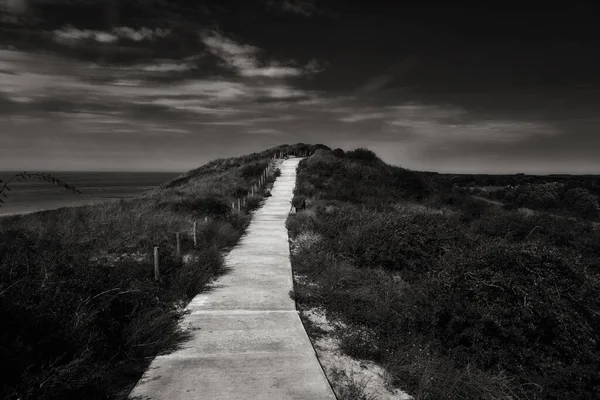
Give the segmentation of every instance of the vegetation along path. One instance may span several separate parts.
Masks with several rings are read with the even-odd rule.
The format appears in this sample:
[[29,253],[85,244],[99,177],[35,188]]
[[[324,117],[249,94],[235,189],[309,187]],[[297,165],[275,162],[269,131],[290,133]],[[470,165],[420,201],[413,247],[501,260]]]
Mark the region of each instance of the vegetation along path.
[[284,160],[280,167],[281,173],[263,207],[256,211],[246,233],[226,258],[226,267],[231,270],[214,282],[211,290],[194,298],[187,307],[191,310],[183,322],[191,328],[191,338],[178,350],[170,354],[156,357],[131,394],[130,398],[170,399],[335,399],[299,317],[290,294],[293,286],[287,231],[285,225],[295,184],[298,159]]

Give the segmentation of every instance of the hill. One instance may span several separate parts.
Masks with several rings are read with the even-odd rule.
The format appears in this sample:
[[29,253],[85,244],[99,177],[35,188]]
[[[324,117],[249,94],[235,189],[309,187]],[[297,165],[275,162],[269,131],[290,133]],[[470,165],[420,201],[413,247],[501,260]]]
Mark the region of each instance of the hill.
[[[335,335],[346,354],[382,364],[388,372],[388,382],[419,399],[595,399],[600,395],[600,380],[597,373],[600,367],[600,232],[594,224],[582,217],[565,218],[551,213],[507,209],[481,200],[445,183],[446,178],[436,174],[416,172],[384,164],[374,153],[364,149],[347,152],[322,150],[300,163],[295,200],[306,200],[307,210],[289,217],[288,227],[292,240],[292,263],[296,279],[296,296],[299,307],[304,310],[325,309],[328,319],[341,322],[346,328],[337,330]],[[304,320],[313,338],[324,334]]]
[[[178,326],[184,307],[191,298],[204,289],[208,282],[223,271],[223,252],[235,244],[249,223],[251,210],[259,206],[274,178],[273,169],[263,185],[257,186],[271,158],[279,152],[312,151],[320,146],[297,145],[280,146],[247,156],[213,161],[135,199],[86,207],[66,208],[0,219],[0,317],[4,323],[0,338],[0,356],[4,365],[0,396],[4,399],[124,399],[154,356],[175,347],[185,335]],[[155,280],[152,253],[155,246],[159,247],[160,280]],[[181,237],[180,248],[183,258],[176,257],[176,232]],[[241,198],[240,211],[231,212],[231,202]],[[197,226],[197,243],[195,247],[192,232],[194,222]],[[254,185],[254,196],[248,193]]]
[[[273,179],[274,171],[253,197],[247,192],[256,186],[274,153],[296,151],[315,153],[300,163],[294,202],[308,207],[288,217],[297,304],[301,310],[324,309],[328,318],[347,327],[333,332],[345,353],[355,358],[375,361],[386,367],[389,385],[400,387],[418,399],[596,399],[600,393],[600,383],[597,372],[600,367],[600,231],[590,219],[576,213],[566,218],[549,210],[512,209],[481,200],[463,185],[448,184],[448,175],[412,171],[387,164],[366,148],[351,151],[299,144],[279,146],[247,156],[216,160],[183,175],[135,199],[89,207],[68,208],[0,219],[0,314],[5,326],[0,341],[0,354],[5,366],[0,394],[6,399],[125,398],[154,356],[175,347],[186,335],[178,326],[185,304],[223,270],[222,253],[236,243],[249,222],[251,210],[259,205]],[[153,247],[160,247],[160,280],[153,279]],[[175,232],[180,233],[183,260],[176,257]],[[303,320],[313,339],[325,333]],[[239,212],[231,212],[231,203],[245,197]],[[597,185],[588,178],[573,180],[591,188]],[[198,225],[196,247],[190,232],[194,222]]]

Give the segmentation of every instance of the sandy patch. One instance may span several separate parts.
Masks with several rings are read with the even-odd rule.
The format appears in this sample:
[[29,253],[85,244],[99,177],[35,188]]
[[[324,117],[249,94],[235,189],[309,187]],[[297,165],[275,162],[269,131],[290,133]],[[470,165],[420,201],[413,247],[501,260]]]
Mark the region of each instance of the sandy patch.
[[335,335],[335,331],[346,328],[342,323],[328,320],[323,310],[315,308],[305,311],[300,311],[302,316],[308,319],[316,326],[325,332],[320,338],[315,339],[311,338],[317,354],[326,374],[336,390],[340,389],[335,387],[343,383],[334,378],[342,371],[345,375],[348,382],[354,382],[362,387],[366,398],[370,399],[393,400],[413,400],[412,396],[397,388],[391,388],[387,385],[386,372],[382,367],[375,363],[370,361],[357,360],[344,354],[340,350],[338,341]]

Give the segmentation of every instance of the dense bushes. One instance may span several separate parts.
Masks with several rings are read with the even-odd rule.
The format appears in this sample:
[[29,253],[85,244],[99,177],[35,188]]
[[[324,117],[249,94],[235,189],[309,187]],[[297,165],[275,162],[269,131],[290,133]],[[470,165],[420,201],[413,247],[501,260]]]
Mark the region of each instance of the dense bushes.
[[220,248],[235,244],[242,228],[214,221],[201,231],[201,248],[193,251],[189,262],[182,264],[174,260],[171,246],[161,246],[161,282],[154,282],[152,258],[132,255],[115,259],[100,257],[91,244],[65,243],[60,236],[45,238],[23,230],[0,231],[0,315],[4,326],[0,341],[0,357],[10,369],[6,371],[0,391],[2,398],[45,399],[85,398],[90,399],[122,398],[143,372],[150,359],[158,352],[173,348],[183,336],[176,325],[183,312],[176,306],[197,294],[221,269]]
[[[546,398],[593,398],[600,394],[600,384],[596,372],[600,366],[600,317],[595,310],[600,309],[600,301],[597,296],[600,286],[586,279],[580,268],[573,265],[577,260],[567,258],[550,246],[541,244],[519,245],[489,244],[462,260],[446,266],[430,281],[420,300],[429,303],[430,308],[425,321],[422,316],[409,315],[408,320],[417,320],[435,336],[442,350],[448,352],[457,363],[464,365],[470,362],[484,369],[499,368],[518,376],[522,374],[534,382],[544,387]],[[580,382],[576,390],[561,388],[576,380]]]
[[520,185],[515,187],[507,187],[500,190],[494,191],[488,194],[489,198],[500,200],[509,208],[513,208],[524,207],[536,210],[559,212],[566,215],[595,220],[598,220],[599,214],[598,196],[589,192],[586,188],[580,187],[571,187],[571,185],[557,182]]
[[[342,349],[349,354],[382,362],[395,383],[419,399],[504,399],[508,398],[537,399],[594,399],[600,396],[600,281],[600,231],[589,222],[544,214],[525,214],[500,208],[469,196],[444,190],[448,186],[432,184],[421,175],[402,170],[407,179],[418,179],[425,185],[401,185],[390,166],[373,166],[372,160],[353,159],[329,152],[322,152],[300,164],[296,195],[308,197],[308,210],[289,217],[288,227],[292,240],[292,264],[296,275],[305,278],[297,281],[297,299],[301,307],[323,307],[350,327],[339,338]],[[421,205],[406,201],[421,198]]]
[[241,169],[241,176],[244,178],[256,178],[260,177],[262,173],[265,169],[267,167],[268,163],[264,162],[258,163],[259,162],[249,165],[246,166]]
[[162,202],[157,205],[163,208],[167,208],[179,213],[193,213],[199,216],[204,215],[216,215],[221,216],[226,214],[229,212],[230,208],[228,204],[221,200],[213,198],[200,198],[196,199],[183,197],[185,198],[174,199],[167,202]]
[[[152,264],[125,260],[112,265],[93,262],[89,249],[81,246],[65,246],[54,239],[35,239],[20,231],[0,232],[0,277],[3,289],[0,293],[0,317],[4,321],[0,349],[4,366],[10,366],[3,374],[2,397],[27,399],[104,398],[118,396],[117,390],[124,389],[115,384],[124,375],[141,373],[140,362],[162,350],[173,346],[181,334],[176,327],[179,314],[171,304],[174,299],[185,298],[185,287],[182,296],[176,291],[181,288],[173,284],[184,269],[165,262],[165,280],[162,287],[152,282]],[[195,265],[204,271],[203,275],[212,276],[220,264],[218,257],[204,265]]]
[[386,165],[369,151],[365,150],[356,150],[357,153],[347,152],[344,158],[338,157],[328,150],[318,150],[316,154],[305,161],[305,168],[299,171],[297,188],[298,194],[320,198],[350,202],[368,202],[370,206],[388,203],[409,198],[424,199],[430,190],[428,182],[424,176],[419,173],[397,167]]
[[[425,273],[433,264],[433,259],[443,257],[447,251],[458,243],[468,245],[463,233],[458,228],[458,220],[439,214],[428,214],[422,213],[406,214],[400,211],[393,210],[381,212],[348,205],[339,205],[328,212],[323,211],[315,222],[317,231],[323,234],[325,241],[324,245],[337,256],[363,268],[381,268],[391,271],[405,271],[407,275],[415,276],[414,272]],[[341,236],[345,240],[338,240]]]
[[360,148],[355,150],[346,152],[345,156],[351,159],[362,161],[368,163],[381,162],[381,161],[374,152],[368,149]]

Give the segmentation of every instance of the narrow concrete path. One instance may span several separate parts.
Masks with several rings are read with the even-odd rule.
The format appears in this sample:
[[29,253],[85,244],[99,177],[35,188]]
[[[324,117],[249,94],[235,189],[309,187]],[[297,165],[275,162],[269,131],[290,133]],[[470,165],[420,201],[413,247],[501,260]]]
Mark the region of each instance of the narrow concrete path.
[[226,258],[226,265],[232,270],[215,281],[209,293],[197,295],[187,307],[192,311],[182,322],[192,328],[192,338],[172,354],[156,357],[131,394],[130,398],[174,400],[185,399],[263,399],[267,400],[302,399],[335,399],[289,294],[293,287],[287,231],[285,227],[296,178],[296,168],[300,159],[284,160],[280,167],[282,174],[276,181],[269,197],[262,208],[256,211],[246,233]]

